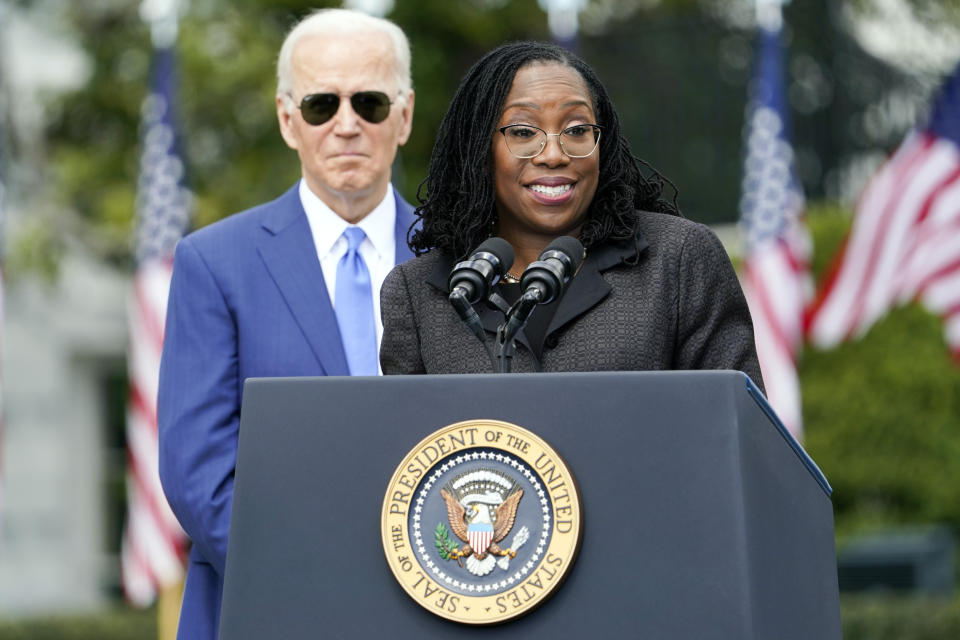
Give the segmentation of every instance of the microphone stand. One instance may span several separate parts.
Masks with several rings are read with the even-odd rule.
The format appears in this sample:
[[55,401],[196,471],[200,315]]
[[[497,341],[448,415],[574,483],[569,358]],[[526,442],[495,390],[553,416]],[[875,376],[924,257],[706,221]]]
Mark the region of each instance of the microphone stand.
[[497,337],[496,369],[500,373],[510,373],[512,361],[515,351],[515,337],[525,325],[533,311],[539,303],[541,295],[539,290],[527,290],[521,297],[505,314],[505,323],[498,326]]

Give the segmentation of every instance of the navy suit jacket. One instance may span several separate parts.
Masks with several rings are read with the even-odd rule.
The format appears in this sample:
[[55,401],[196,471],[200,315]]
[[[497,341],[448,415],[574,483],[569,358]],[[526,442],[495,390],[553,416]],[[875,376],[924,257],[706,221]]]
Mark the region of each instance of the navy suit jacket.
[[[181,239],[175,252],[158,393],[160,477],[168,502],[193,543],[177,638],[217,638],[233,491],[243,383],[249,377],[348,375],[346,357],[305,212],[295,185],[277,200],[229,217]],[[396,195],[396,262],[413,257],[405,238],[414,218],[412,207]]]

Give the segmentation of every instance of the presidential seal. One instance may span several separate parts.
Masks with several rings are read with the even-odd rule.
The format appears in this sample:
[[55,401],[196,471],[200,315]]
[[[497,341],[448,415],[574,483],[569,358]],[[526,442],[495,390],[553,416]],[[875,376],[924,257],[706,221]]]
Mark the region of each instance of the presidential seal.
[[382,540],[388,564],[405,591],[422,607],[447,619],[470,624],[495,624],[520,616],[542,603],[557,589],[571,567],[579,547],[582,522],[580,501],[572,474],[556,453],[534,433],[513,424],[491,420],[470,420],[439,429],[414,447],[395,471],[387,489],[382,510]]

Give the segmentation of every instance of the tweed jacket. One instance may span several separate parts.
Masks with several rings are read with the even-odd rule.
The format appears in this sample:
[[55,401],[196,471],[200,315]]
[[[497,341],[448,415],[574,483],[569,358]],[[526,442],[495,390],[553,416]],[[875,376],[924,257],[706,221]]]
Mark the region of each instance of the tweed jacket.
[[[763,385],[756,354],[752,321],[735,272],[719,240],[708,227],[677,216],[643,212],[637,242],[610,243],[591,250],[567,288],[548,327],[540,358],[536,357],[523,333],[519,333],[512,371],[523,372],[701,369],[730,369],[743,371],[762,389]],[[491,364],[482,344],[463,324],[447,300],[447,279],[454,260],[436,250],[394,267],[381,289],[381,310],[384,327],[380,356],[383,374],[474,373],[491,371]],[[475,305],[492,345],[503,314],[482,304]]]

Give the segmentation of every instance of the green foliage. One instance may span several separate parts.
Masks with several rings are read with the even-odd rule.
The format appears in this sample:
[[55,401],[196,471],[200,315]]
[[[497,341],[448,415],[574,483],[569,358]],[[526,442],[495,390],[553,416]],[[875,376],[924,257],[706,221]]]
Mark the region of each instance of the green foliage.
[[449,536],[449,532],[445,525],[441,522],[437,526],[434,533],[435,541],[435,545],[441,558],[445,560],[449,560],[458,547]]
[[846,595],[841,600],[843,623],[843,637],[847,640],[953,640],[960,636],[960,599],[914,598],[877,595]]
[[[927,27],[935,30],[942,27],[944,22],[956,23],[960,18],[960,0],[906,0],[905,4],[909,5],[915,19]],[[880,0],[848,0],[851,6],[864,15],[868,16],[880,12],[883,8],[890,7]]]
[[141,640],[157,638],[157,613],[155,608],[140,610],[125,608],[119,608],[102,614],[97,615],[50,617],[51,618],[0,621],[0,637],[4,640]]
[[64,248],[60,238],[55,235],[48,226],[34,220],[29,220],[21,228],[18,235],[18,242],[12,246],[5,258],[4,272],[12,281],[27,273],[38,275],[47,283],[53,283],[59,274],[59,260],[62,255]]
[[[807,347],[800,368],[807,449],[821,467],[834,487],[833,499],[838,536],[900,523],[946,523],[960,531],[960,429],[956,423],[960,410],[960,370],[944,342],[942,322],[914,303],[888,313],[865,335],[826,352]],[[808,217],[816,248],[814,268],[821,273],[849,225],[849,216],[830,208],[813,208]]]
[[[953,640],[960,636],[960,599],[914,598],[870,594],[872,595],[846,595],[841,598],[843,625],[843,637],[847,640]],[[102,614],[81,616],[69,616],[9,621],[0,621],[0,637],[4,640],[145,640],[157,637],[157,614],[155,609],[139,610],[120,608]]]
[[[679,204],[689,217],[706,223],[735,219],[741,174],[741,127],[753,52],[753,34],[709,17],[722,14],[723,0],[590,0],[579,51],[598,70],[619,109],[626,134],[635,152],[674,180],[680,191]],[[299,175],[298,159],[279,136],[274,103],[274,62],[287,28],[314,7],[342,5],[336,0],[191,0],[181,21],[177,50],[180,66],[178,107],[188,180],[195,196],[195,228],[280,195]],[[140,106],[148,86],[151,57],[150,32],[138,15],[139,2],[62,2],[95,71],[88,86],[47,106],[49,145],[57,209],[69,211],[78,224],[51,232],[78,236],[96,252],[115,262],[128,261],[138,166]],[[536,0],[397,0],[390,17],[406,31],[412,44],[415,103],[413,130],[395,165],[394,183],[411,202],[426,171],[438,124],[466,69],[493,46],[515,39],[549,39],[546,16]],[[832,21],[838,14],[829,0],[788,4],[792,55],[804,64],[791,64],[791,96],[802,89],[797,69],[818,68],[833,100],[795,118],[796,148],[808,196],[822,193],[823,179],[853,150],[860,151],[865,141],[849,137],[866,106],[880,102],[878,89],[893,81],[885,71],[861,63]],[[920,14],[935,22],[957,23],[956,0],[910,0]],[[859,0],[862,12],[875,11],[876,0]],[[592,14],[609,17],[608,21],[586,19]],[[894,141],[872,141],[873,148]]]
[[98,236],[94,242],[107,259],[122,259],[129,254],[130,223],[133,204],[133,187],[136,183],[137,151],[136,136],[140,103],[143,97],[148,59],[142,44],[149,41],[146,28],[138,19],[135,6],[125,11],[101,9],[94,11],[82,11],[80,3],[71,3],[69,10],[79,32],[88,35],[87,52],[94,59],[93,75],[87,87],[78,93],[65,96],[50,109],[49,132],[54,182],[54,197],[65,210],[78,212],[89,225],[89,234]]
[[[181,21],[177,46],[179,73],[177,109],[189,185],[194,193],[193,227],[198,227],[278,196],[300,176],[297,154],[286,147],[279,133],[274,100],[276,56],[288,28],[313,8],[342,5],[336,1],[275,0],[195,0]],[[93,63],[94,73],[89,85],[54,104],[49,130],[59,206],[75,212],[84,227],[83,238],[103,256],[118,263],[129,259],[138,168],[140,106],[149,85],[151,46],[149,32],[138,16],[138,3],[71,3],[69,14]],[[395,166],[394,181],[405,198],[414,202],[418,183],[424,178],[436,130],[463,73],[481,55],[504,40],[547,37],[545,16],[534,0],[517,0],[484,10],[481,2],[423,0],[417,3],[399,2],[390,17],[408,33],[413,53],[413,81],[416,95],[413,131]]]
[[816,203],[808,205],[807,212],[807,223],[810,231],[814,249],[811,264],[811,271],[816,282],[822,283],[836,258],[845,238],[851,222],[851,213],[849,209],[830,203]]

